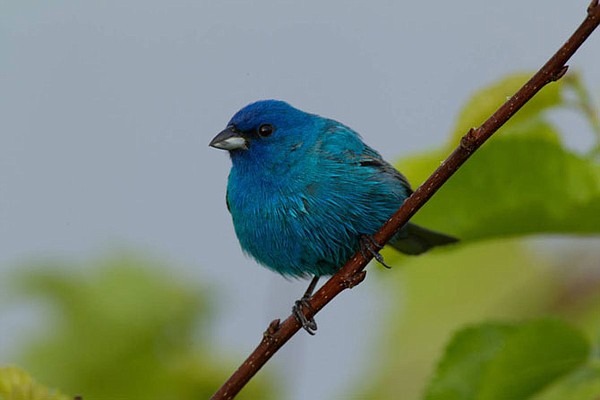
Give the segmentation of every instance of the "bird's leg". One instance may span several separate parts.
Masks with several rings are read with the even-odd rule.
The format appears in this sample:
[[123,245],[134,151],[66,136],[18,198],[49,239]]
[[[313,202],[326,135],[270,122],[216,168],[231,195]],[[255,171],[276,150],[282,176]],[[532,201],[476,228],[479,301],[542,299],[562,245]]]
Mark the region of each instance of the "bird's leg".
[[311,297],[316,286],[319,280],[319,276],[314,276],[309,285],[307,289],[301,299],[297,300],[294,305],[292,311],[293,314],[302,326],[310,335],[314,335],[317,328],[316,322],[313,318],[307,319],[302,310],[304,306],[311,311],[313,311],[308,301]]
[[360,250],[363,257],[367,258],[367,251],[378,262],[386,268],[391,269],[391,267],[385,263],[383,256],[378,252],[384,247],[376,242],[372,236],[368,235],[361,235],[360,240]]

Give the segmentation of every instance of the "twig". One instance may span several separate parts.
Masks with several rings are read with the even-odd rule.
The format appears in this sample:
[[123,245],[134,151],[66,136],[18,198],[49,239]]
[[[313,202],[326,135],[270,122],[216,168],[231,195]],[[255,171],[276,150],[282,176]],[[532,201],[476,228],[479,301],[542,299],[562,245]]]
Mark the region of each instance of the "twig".
[[[566,42],[527,83],[478,128],[472,128],[461,140],[460,144],[453,152],[421,186],[407,199],[399,209],[373,237],[379,243],[384,244],[407,222],[480,146],[508,120],[545,85],[561,78],[567,71],[566,63],[569,59],[600,23],[600,11],[599,0],[593,0],[587,8],[588,16]],[[291,314],[285,321],[273,320],[264,334],[262,341],[244,362],[213,396],[212,400],[232,399],[270,358],[300,329],[300,324]],[[316,292],[309,302],[310,306],[303,309],[308,320],[317,313],[336,296],[345,289],[349,289],[360,283],[366,276],[365,268],[372,256],[365,257],[359,251],[333,276]]]

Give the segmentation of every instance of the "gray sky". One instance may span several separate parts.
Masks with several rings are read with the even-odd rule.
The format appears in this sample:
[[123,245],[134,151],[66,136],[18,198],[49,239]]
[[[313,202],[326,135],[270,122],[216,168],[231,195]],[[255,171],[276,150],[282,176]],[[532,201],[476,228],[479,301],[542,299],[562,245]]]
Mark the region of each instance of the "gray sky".
[[[150,252],[191,270],[197,279],[219,289],[219,318],[213,337],[215,345],[247,355],[272,317],[285,315],[307,283],[286,281],[242,256],[223,200],[230,163],[225,153],[206,147],[210,139],[225,126],[232,114],[247,103],[260,98],[281,98],[300,108],[339,120],[361,132],[365,140],[390,160],[444,142],[460,107],[474,90],[511,72],[537,68],[550,56],[584,18],[587,1],[532,0],[427,2],[283,1],[246,2],[242,1],[65,1],[39,2],[17,0],[0,1],[0,275],[31,257],[52,255],[83,260],[123,247]],[[338,300],[319,315],[320,329],[317,337],[298,336],[274,361],[295,374],[288,378],[293,398],[331,399],[359,369],[328,373],[325,362],[336,359],[336,364],[355,365],[365,353],[369,334],[363,327],[379,317],[385,299],[378,298],[368,282]],[[0,309],[0,363],[6,359],[20,332],[36,325],[30,308]],[[600,86],[600,39],[597,31],[569,64],[581,72],[596,94]],[[592,139],[584,129],[576,129],[565,140],[575,148],[585,147]],[[561,124],[578,124],[566,115]],[[345,351],[349,345],[358,347],[357,353]]]

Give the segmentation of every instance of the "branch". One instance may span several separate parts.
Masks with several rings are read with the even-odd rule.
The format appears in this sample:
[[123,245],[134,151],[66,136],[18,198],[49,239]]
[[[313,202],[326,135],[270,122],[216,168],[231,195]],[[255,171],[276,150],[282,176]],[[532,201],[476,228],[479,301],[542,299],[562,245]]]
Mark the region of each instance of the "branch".
[[[547,84],[561,78],[567,71],[566,63],[600,23],[600,9],[599,0],[593,0],[587,8],[587,17],[567,41],[527,83],[478,128],[472,128],[461,140],[460,144],[440,166],[403,204],[373,237],[377,243],[385,244],[435,193],[477,149],[539,91]],[[295,316],[291,315],[281,323],[279,319],[272,321],[263,335],[263,339],[253,352],[213,396],[212,400],[232,399],[256,373],[301,327]],[[303,309],[307,318],[311,318],[343,290],[351,288],[360,283],[366,276],[364,269],[373,256],[365,257],[359,251],[313,295],[309,302],[310,306]]]

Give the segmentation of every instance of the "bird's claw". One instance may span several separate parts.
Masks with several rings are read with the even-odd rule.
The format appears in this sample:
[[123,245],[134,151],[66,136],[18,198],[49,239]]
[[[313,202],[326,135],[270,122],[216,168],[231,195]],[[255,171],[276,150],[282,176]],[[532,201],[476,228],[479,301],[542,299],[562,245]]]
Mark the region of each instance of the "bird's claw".
[[304,307],[312,311],[312,307],[310,305],[308,297],[302,297],[301,299],[296,301],[292,309],[292,313],[301,325],[303,329],[307,331],[311,335],[315,335],[317,328],[316,322],[312,316],[309,320],[302,311]]
[[379,253],[383,246],[376,242],[372,236],[368,235],[362,235],[360,239],[360,250],[363,257],[367,258],[367,252],[379,263],[386,268],[391,269],[389,265],[385,263],[384,257]]

